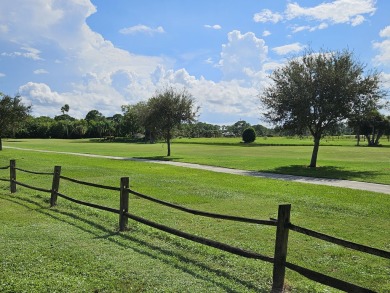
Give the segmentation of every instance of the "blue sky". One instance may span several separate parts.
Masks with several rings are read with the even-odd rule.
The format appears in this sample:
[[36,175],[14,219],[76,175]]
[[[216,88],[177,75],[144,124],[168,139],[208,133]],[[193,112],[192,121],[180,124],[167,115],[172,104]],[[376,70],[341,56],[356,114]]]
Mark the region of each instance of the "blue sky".
[[384,0],[283,1],[265,0],[200,0],[196,1],[176,0],[28,0],[0,0],[0,92],[11,95],[20,93],[25,103],[33,105],[33,116],[53,116],[61,114],[60,108],[67,103],[70,107],[69,115],[83,119],[89,110],[96,109],[108,116],[121,112],[121,106],[147,100],[158,90],[166,86],[173,86],[179,89],[185,87],[195,98],[200,108],[200,121],[216,124],[231,124],[242,119],[254,124],[262,123],[261,108],[257,96],[269,82],[268,75],[290,57],[302,54],[308,46],[315,51],[348,49],[354,51],[356,57],[369,68],[376,68],[381,71],[384,88],[390,89],[390,1]]

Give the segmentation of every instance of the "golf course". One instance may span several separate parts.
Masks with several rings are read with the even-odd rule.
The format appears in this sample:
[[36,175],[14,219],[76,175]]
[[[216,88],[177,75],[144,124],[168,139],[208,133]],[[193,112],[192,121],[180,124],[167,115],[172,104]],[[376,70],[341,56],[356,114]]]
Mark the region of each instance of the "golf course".
[[[237,138],[177,138],[172,141],[172,156],[166,157],[166,143],[131,143],[124,140],[105,141],[100,139],[4,139],[0,159],[0,195],[0,292],[271,292],[273,264],[259,260],[241,257],[175,236],[129,219],[126,231],[119,231],[117,215],[77,204],[59,197],[55,206],[50,207],[50,194],[18,185],[15,193],[10,193],[9,170],[10,160],[15,160],[18,169],[16,181],[50,191],[53,176],[39,174],[53,172],[54,166],[61,166],[61,175],[85,182],[119,188],[121,178],[129,177],[130,189],[157,199],[187,208],[212,213],[266,220],[278,218],[278,205],[291,204],[290,223],[345,240],[386,251],[390,251],[390,195],[376,192],[222,173],[148,162],[147,159],[188,163],[242,170],[330,179],[338,179],[390,185],[390,142],[383,137],[380,147],[367,147],[362,140],[358,147],[354,137],[324,137],[319,148],[317,168],[308,168],[313,145],[312,138],[259,137],[254,143],[244,144]],[[289,232],[287,261],[295,264],[376,292],[390,292],[390,260],[350,249],[302,234]],[[274,255],[275,227],[196,216],[166,207],[130,193],[129,212],[138,216],[178,230],[270,257]],[[119,208],[119,192],[91,187],[63,180],[59,184],[59,192],[75,199],[117,209]],[[285,292],[339,292],[338,290],[311,280],[286,268]]]

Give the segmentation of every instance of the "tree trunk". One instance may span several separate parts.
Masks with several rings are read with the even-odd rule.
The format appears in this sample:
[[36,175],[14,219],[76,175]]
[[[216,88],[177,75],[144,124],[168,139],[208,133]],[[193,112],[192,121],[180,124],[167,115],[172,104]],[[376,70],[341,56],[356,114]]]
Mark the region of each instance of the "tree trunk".
[[361,145],[360,144],[360,128],[358,128],[356,136],[357,136],[357,146]]
[[380,145],[379,144],[379,141],[383,134],[384,133],[380,130],[379,130],[376,136],[376,138],[374,144],[376,146]]
[[314,145],[311,160],[309,167],[314,168],[316,167],[317,158],[319,147],[320,141],[320,137],[314,137]]
[[369,134],[367,135],[365,135],[365,137],[367,140],[368,146],[371,146],[371,139]]
[[2,139],[0,135],[0,150],[1,152],[3,148],[2,145]]
[[167,134],[167,150],[168,148],[167,156],[169,157],[171,155],[171,151],[170,138],[170,131],[168,131]]

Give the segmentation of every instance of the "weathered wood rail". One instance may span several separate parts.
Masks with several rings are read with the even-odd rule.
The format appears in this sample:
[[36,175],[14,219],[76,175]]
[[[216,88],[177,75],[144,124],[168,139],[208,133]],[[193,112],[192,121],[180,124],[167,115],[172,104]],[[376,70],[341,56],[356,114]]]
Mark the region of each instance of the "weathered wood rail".
[[[186,239],[243,257],[262,260],[273,264],[273,283],[271,291],[273,293],[283,292],[286,267],[312,280],[331,287],[348,292],[375,292],[371,290],[300,266],[287,261],[288,237],[290,231],[299,233],[351,249],[384,258],[390,259],[390,252],[344,240],[305,228],[294,225],[290,221],[290,216],[291,204],[279,205],[277,219],[264,220],[226,215],[201,211],[188,208],[145,195],[135,191],[129,188],[129,177],[120,178],[120,187],[115,187],[87,182],[67,177],[61,175],[61,166],[55,166],[53,172],[36,172],[17,168],[15,160],[11,160],[9,166],[0,167],[0,170],[4,170],[9,169],[9,179],[0,178],[1,181],[10,183],[10,192],[15,194],[18,185],[35,190],[51,194],[50,203],[52,207],[56,205],[58,196],[74,203],[117,214],[119,215],[119,231],[125,231],[128,225],[128,218],[138,222],[160,230]],[[246,250],[223,243],[188,233],[145,219],[129,212],[129,194],[172,208],[199,216],[263,225],[276,226],[276,231],[275,248],[273,257],[266,256],[261,254]],[[119,192],[120,196],[119,209],[104,206],[79,200],[59,192],[60,179],[87,186]],[[48,175],[53,176],[51,189],[45,189],[40,187],[36,187],[17,181],[17,171],[38,175]]]

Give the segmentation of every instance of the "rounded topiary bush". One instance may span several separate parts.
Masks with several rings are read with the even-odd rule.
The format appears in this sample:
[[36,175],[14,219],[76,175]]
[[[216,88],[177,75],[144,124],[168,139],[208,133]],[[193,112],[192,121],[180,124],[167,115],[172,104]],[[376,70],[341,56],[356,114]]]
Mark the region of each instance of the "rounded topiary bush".
[[245,143],[249,143],[254,142],[256,138],[256,134],[254,129],[250,127],[248,128],[247,128],[243,131],[242,138]]

